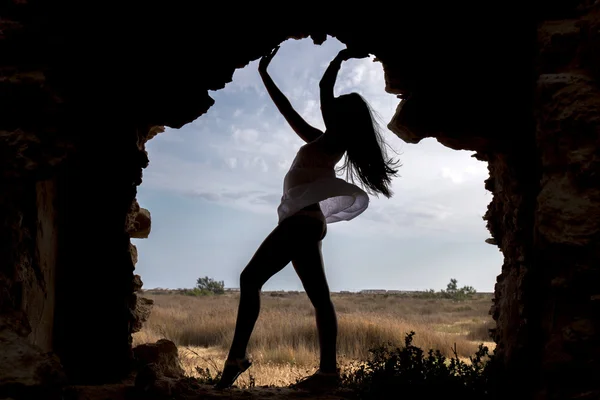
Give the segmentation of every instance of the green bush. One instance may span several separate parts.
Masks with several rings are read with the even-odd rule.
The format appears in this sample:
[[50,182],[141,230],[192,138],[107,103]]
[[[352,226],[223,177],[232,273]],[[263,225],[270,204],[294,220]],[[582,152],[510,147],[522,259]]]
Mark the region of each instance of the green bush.
[[224,285],[224,281],[217,281],[212,279],[207,276],[197,279],[196,288],[202,291],[209,292],[213,294],[225,294]]
[[417,293],[414,294],[413,297],[429,299],[449,299],[458,301],[472,299],[477,292],[473,287],[469,286],[463,286],[462,288],[458,288],[456,279],[451,279],[447,286],[446,290],[441,290],[437,292],[432,289]]
[[481,345],[469,364],[460,360],[456,354],[448,360],[439,350],[430,350],[426,353],[421,349],[412,345],[414,331],[406,335],[404,348],[395,348],[390,344],[371,349],[372,357],[365,363],[360,364],[351,372],[342,375],[342,385],[346,388],[351,389],[359,399],[419,398],[420,399],[449,398],[459,398],[463,400],[490,399],[492,386],[491,375],[491,359],[487,347]]
[[441,297],[448,298],[456,300],[462,300],[471,298],[477,292],[474,288],[470,286],[465,286],[459,289],[457,285],[457,279],[451,279],[447,286],[447,288],[445,291],[443,290],[440,291]]

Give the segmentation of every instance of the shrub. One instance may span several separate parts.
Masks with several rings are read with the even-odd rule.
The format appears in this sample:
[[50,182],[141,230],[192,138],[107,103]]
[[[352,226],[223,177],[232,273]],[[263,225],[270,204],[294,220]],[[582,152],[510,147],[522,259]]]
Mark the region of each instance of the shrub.
[[212,279],[207,276],[197,279],[196,288],[200,290],[200,291],[209,292],[213,294],[225,294],[224,285],[224,281],[217,281]]
[[430,350],[426,353],[421,349],[412,345],[413,337],[416,334],[412,331],[406,335],[404,348],[395,348],[390,344],[371,349],[372,357],[366,362],[358,365],[348,373],[342,374],[342,382],[343,386],[354,391],[359,399],[416,398],[424,399],[443,398],[460,398],[464,400],[487,399],[491,398],[492,383],[491,378],[491,357],[488,353],[488,348],[482,345],[471,359],[469,364],[460,360],[456,354],[448,360],[439,350]]
[[456,279],[451,279],[447,286],[446,290],[441,290],[437,292],[432,289],[417,293],[412,296],[414,297],[428,299],[444,298],[458,301],[472,299],[477,292],[472,286],[463,286],[462,288],[458,288]]

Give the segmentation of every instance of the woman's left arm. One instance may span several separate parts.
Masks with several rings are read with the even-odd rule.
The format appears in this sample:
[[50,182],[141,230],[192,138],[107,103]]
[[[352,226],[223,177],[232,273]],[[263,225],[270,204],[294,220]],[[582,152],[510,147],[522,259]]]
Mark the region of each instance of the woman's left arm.
[[277,86],[267,72],[267,68],[271,60],[279,48],[275,48],[271,53],[261,58],[259,65],[259,72],[265,86],[271,98],[282,115],[291,127],[301,139],[308,143],[319,137],[323,132],[307,123],[293,107],[290,102]]

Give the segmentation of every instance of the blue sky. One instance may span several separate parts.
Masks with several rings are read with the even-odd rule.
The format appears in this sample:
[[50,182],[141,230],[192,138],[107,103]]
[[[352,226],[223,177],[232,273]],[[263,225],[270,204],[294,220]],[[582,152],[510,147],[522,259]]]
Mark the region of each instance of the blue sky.
[[[227,287],[238,287],[239,275],[261,242],[277,224],[277,207],[282,193],[283,179],[297,150],[303,143],[278,112],[263,86],[257,70],[258,60],[235,72],[233,79],[224,89],[210,93],[216,102],[205,115],[179,129],[167,129],[146,144],[150,160],[137,195],[140,205],[152,213],[152,230],[148,239],[132,239],[140,254],[136,272],[142,276],[145,288],[178,288],[193,287],[198,277],[205,276],[224,281]],[[471,157],[472,152],[450,150],[431,138],[414,145],[405,143],[386,128],[400,100],[386,92],[382,65],[371,58],[347,61],[342,65],[335,88],[335,95],[356,91],[363,95],[380,116],[385,139],[399,154],[389,153],[403,163],[392,185],[395,195],[391,199],[371,197],[370,207],[354,220],[330,224],[323,245],[323,256],[331,290],[392,289],[408,290],[443,289],[452,277],[460,284],[473,286],[479,291],[492,291],[502,264],[502,257],[497,247],[483,242],[490,236],[482,218],[493,195],[484,189],[483,181],[487,178],[487,164]],[[269,67],[269,73],[297,110],[311,124],[324,130],[319,107],[318,82],[331,59],[345,46],[335,39],[329,39],[319,47],[307,39],[285,41]],[[303,290],[291,264],[265,284],[264,290]]]

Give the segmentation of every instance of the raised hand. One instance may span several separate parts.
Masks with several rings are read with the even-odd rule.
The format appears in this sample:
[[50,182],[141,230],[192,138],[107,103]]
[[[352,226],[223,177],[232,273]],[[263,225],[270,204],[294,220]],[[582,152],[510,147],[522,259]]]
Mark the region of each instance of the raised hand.
[[264,72],[266,72],[266,70],[269,64],[279,49],[279,46],[277,46],[273,49],[267,54],[262,57],[259,62],[259,68],[258,66],[259,71]]
[[341,50],[338,54],[338,56],[341,60],[345,61],[351,58],[365,58],[369,56],[369,52],[359,51],[355,49],[357,48],[350,49],[346,48]]

